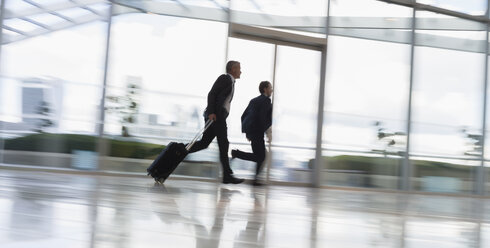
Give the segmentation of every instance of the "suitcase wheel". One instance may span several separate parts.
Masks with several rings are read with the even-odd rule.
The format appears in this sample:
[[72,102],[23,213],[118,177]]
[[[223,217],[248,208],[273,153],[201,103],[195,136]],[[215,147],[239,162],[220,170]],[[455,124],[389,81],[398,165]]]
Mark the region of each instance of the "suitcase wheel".
[[165,180],[166,179],[160,178],[156,179],[158,178],[154,178],[154,179],[156,183],[163,184]]

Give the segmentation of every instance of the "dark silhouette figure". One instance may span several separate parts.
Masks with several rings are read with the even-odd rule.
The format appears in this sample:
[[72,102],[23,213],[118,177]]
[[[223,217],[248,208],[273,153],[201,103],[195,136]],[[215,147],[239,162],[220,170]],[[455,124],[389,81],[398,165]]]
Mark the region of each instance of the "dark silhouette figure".
[[256,172],[253,184],[258,186],[262,184],[257,180],[266,156],[266,151],[264,139],[264,133],[268,131],[267,135],[270,143],[271,141],[271,136],[270,129],[272,122],[272,106],[270,97],[271,97],[273,89],[271,83],[267,81],[262,81],[259,86],[260,95],[252,99],[241,117],[242,125],[242,132],[246,134],[246,137],[251,143],[253,153],[249,153],[238,150],[232,150],[232,158],[238,158],[256,162]]

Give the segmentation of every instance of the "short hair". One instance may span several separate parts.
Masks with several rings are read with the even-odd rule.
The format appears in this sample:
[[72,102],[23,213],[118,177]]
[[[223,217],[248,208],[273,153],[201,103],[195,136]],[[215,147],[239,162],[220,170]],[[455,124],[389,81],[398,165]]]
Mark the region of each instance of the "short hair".
[[234,65],[235,66],[237,64],[241,63],[240,62],[231,60],[227,62],[226,67],[226,72],[229,73],[230,73]]
[[264,93],[265,89],[271,85],[272,84],[268,81],[262,81],[259,85],[259,91],[262,95]]

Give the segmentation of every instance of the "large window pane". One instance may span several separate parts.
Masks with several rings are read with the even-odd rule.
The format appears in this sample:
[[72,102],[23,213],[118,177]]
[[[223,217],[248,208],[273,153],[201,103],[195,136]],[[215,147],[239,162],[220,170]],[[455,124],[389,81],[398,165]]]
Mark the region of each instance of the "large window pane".
[[271,171],[270,178],[273,180],[307,182],[311,182],[311,160],[315,157],[316,137],[318,94],[320,79],[320,72],[321,52],[317,51],[284,46],[278,46],[277,51],[276,69],[273,104],[273,143]]
[[411,33],[413,9],[406,7],[373,0],[344,0],[331,2],[330,15],[330,34],[328,38],[327,69],[325,100],[325,113],[323,133],[324,165],[322,169],[322,184],[333,185],[391,188],[398,188],[398,184],[401,164],[406,148],[406,125],[410,61],[410,47]]
[[324,33],[326,21],[327,5],[327,0],[293,1],[272,0],[262,1],[249,1],[233,0],[230,2],[231,16],[231,22],[249,25],[253,25],[304,31],[318,33]]
[[[410,153],[414,172],[412,180],[414,189],[424,191],[469,192],[473,190],[475,167],[480,164],[479,160],[482,148],[478,145],[482,132],[482,95],[484,70],[484,54],[416,46],[415,50],[412,116],[412,127]],[[442,37],[440,31],[417,31],[416,36],[417,43],[426,35],[434,35],[442,38],[451,37],[466,36],[465,32],[446,32]],[[483,32],[471,34],[477,39],[485,39]]]
[[421,47],[416,47],[415,52],[414,71],[413,107],[412,120],[414,125],[413,130],[411,153],[416,154],[426,154],[456,156],[470,155],[473,147],[467,147],[467,134],[481,133],[482,89],[484,55],[480,54]]
[[[203,113],[207,103],[206,98],[208,92],[219,75],[225,72],[226,52],[227,24],[215,22],[149,14],[125,14],[113,18],[107,94],[106,99],[106,121],[105,136],[111,140],[108,146],[107,160],[114,165],[109,170],[144,172],[151,162],[169,141],[189,142],[204,124]],[[217,175],[218,166],[217,146],[213,143],[210,148],[188,156],[185,163],[174,174],[210,177]],[[140,159],[130,163],[127,158]],[[208,172],[211,167],[214,171]],[[116,161],[122,161],[117,165]],[[115,5],[117,11],[119,6]]]
[[485,48],[485,31],[487,27],[482,23],[463,19],[427,11],[417,11],[416,16],[416,28],[415,45],[440,48],[454,50],[483,53]]
[[401,162],[406,148],[406,125],[409,76],[410,47],[406,45],[330,36],[328,51],[325,109],[324,133],[323,137],[325,162],[324,184],[333,185],[360,186],[391,188],[397,188]]
[[466,13],[472,15],[480,16],[485,14],[487,7],[487,0],[466,0],[462,1],[454,0],[443,0],[445,1],[437,0],[417,0],[417,2],[437,7],[455,11],[460,12]]
[[[400,5],[388,4],[382,1],[374,0],[341,0],[337,1],[331,1],[330,12],[331,16],[358,17],[411,17],[412,13],[411,9]],[[385,22],[396,22],[396,19],[388,19],[390,20],[385,20]]]
[[329,25],[329,34],[357,38],[361,38],[401,43],[409,43],[411,37],[409,32],[412,25],[412,9],[402,6],[392,4],[388,4],[384,2],[375,0],[343,0],[339,1],[331,1]]
[[[96,169],[96,128],[103,81],[105,47],[109,2],[100,1],[98,14],[80,8],[72,9],[71,1],[61,0],[42,4],[43,8],[38,8],[20,1],[7,1],[2,52],[0,88],[2,93],[2,101],[1,105],[2,137],[6,137],[3,163],[19,164]],[[48,9],[57,8],[64,11],[63,18]]]

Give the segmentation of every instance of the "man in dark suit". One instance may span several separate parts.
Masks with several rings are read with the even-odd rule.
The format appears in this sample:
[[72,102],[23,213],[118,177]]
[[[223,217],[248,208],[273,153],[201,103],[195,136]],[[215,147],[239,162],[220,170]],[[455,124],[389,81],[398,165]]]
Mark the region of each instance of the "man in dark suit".
[[253,184],[256,185],[261,185],[258,178],[263,163],[265,159],[266,151],[264,139],[264,134],[267,130],[268,141],[271,142],[271,136],[270,129],[272,122],[272,106],[270,97],[271,97],[273,90],[271,83],[267,81],[262,81],[259,86],[260,95],[252,99],[241,117],[242,125],[242,133],[245,133],[247,138],[251,143],[253,153],[249,153],[238,150],[232,150],[232,158],[238,158],[256,162],[256,172]]
[[235,79],[240,78],[241,72],[241,67],[239,62],[235,61],[229,61],[226,66],[226,70],[227,74],[221,74],[215,82],[207,96],[207,107],[204,114],[205,121],[210,120],[214,121],[208,129],[204,132],[201,140],[196,142],[189,152],[192,153],[207,148],[214,138],[217,137],[220,155],[220,160],[223,170],[223,183],[230,183],[237,184],[242,183],[244,179],[234,177],[233,172],[230,167],[228,155],[229,143],[227,136],[227,129],[226,118],[228,117],[230,110],[230,105],[233,98]]

